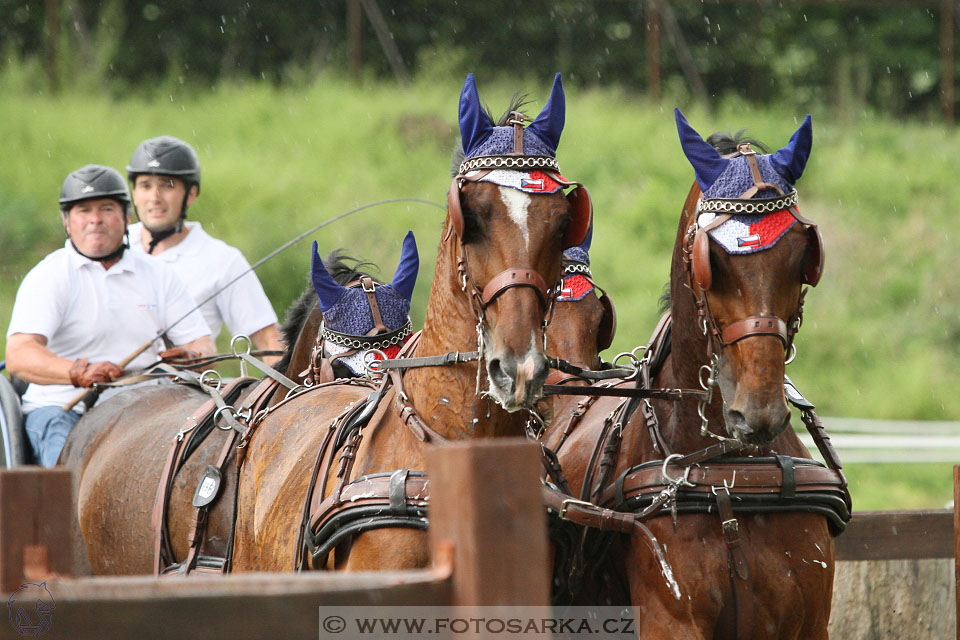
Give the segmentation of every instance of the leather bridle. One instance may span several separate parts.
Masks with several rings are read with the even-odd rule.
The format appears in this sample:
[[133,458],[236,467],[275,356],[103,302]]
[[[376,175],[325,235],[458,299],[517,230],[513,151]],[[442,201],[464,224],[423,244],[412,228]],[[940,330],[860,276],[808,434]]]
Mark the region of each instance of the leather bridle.
[[[817,225],[800,214],[797,208],[797,194],[795,190],[785,195],[779,186],[763,181],[753,151],[748,144],[741,144],[736,154],[729,157],[744,156],[749,164],[754,184],[737,198],[707,199],[701,196],[694,216],[707,212],[718,214],[702,227],[696,217],[687,229],[683,247],[685,268],[689,286],[694,295],[701,328],[709,338],[710,361],[719,350],[747,337],[766,335],[777,336],[788,354],[793,347],[793,340],[802,323],[804,299],[808,288],[802,289],[795,312],[785,321],[776,315],[758,314],[737,320],[721,328],[710,309],[706,294],[713,284],[709,260],[709,231],[719,226],[738,213],[772,212],[786,210],[806,229],[813,246],[803,274],[803,283],[814,287],[819,281],[823,266],[822,243]],[[756,192],[772,188],[779,193],[779,197],[755,199]]]

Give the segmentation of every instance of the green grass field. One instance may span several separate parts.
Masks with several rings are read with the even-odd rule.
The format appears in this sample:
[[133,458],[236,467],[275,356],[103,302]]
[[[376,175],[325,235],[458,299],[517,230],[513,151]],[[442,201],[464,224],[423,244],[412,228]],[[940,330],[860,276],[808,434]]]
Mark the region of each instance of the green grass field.
[[[196,145],[203,165],[203,193],[189,214],[212,233],[241,248],[252,263],[298,233],[353,207],[379,199],[413,197],[444,203],[462,78],[421,79],[405,90],[390,84],[356,84],[326,74],[294,88],[236,82],[200,90],[174,81],[155,88],[150,96],[72,89],[52,98],[35,90],[39,76],[29,64],[0,72],[0,137],[5,143],[0,179],[0,317],[8,318],[19,279],[44,255],[64,243],[55,201],[66,173],[90,161],[123,168],[136,144],[147,137],[171,133]],[[960,420],[960,400],[951,375],[960,368],[960,298],[954,292],[960,259],[952,218],[960,208],[960,189],[954,176],[960,163],[960,136],[942,125],[895,121],[866,114],[838,116],[826,108],[814,112],[814,152],[798,188],[802,212],[820,224],[826,247],[826,272],[821,284],[808,295],[798,357],[787,372],[824,415],[925,420]],[[567,124],[557,156],[565,175],[587,184],[596,204],[593,274],[616,300],[620,324],[612,354],[645,342],[655,322],[681,206],[693,176],[677,142],[671,104],[654,105],[635,93],[567,87]],[[443,215],[440,209],[420,204],[395,204],[370,209],[328,227],[263,266],[258,273],[280,315],[306,284],[310,239],[318,240],[322,253],[340,247],[381,264],[386,275],[393,273],[404,231],[414,229],[423,257],[414,303],[414,321],[421,321]],[[858,508],[942,507],[952,496],[950,465],[848,466]],[[712,113],[699,106],[680,105],[701,134],[743,128],[775,149],[784,145],[804,115],[787,105],[760,111],[735,102],[723,102]],[[482,98],[499,114],[517,88],[537,99],[528,110],[537,113],[547,92],[549,78],[509,85],[483,78],[478,78]]]

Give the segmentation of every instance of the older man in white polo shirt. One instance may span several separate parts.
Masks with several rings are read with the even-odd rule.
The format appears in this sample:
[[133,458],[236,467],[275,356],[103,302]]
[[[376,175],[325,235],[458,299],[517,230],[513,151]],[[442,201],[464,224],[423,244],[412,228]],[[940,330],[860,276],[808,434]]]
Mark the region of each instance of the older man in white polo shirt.
[[[189,144],[171,135],[144,140],[134,151],[127,169],[139,222],[130,226],[131,250],[153,255],[166,262],[178,273],[198,303],[214,337],[219,334],[223,325],[234,335],[242,334],[250,337],[259,349],[283,350],[277,324],[277,316],[258,279],[239,250],[209,235],[198,222],[185,222],[187,210],[199,195],[201,172],[197,154]],[[280,358],[267,358],[270,364]]]
[[159,358],[172,359],[186,355],[211,355],[216,350],[208,329],[185,286],[166,265],[127,250],[126,231],[131,199],[123,176],[112,168],[90,164],[68,175],[61,190],[60,204],[62,220],[68,239],[64,247],[48,255],[26,275],[18,290],[7,334],[6,359],[10,371],[30,383],[23,397],[26,433],[37,462],[49,467],[55,465],[68,433],[81,416],[81,409],[63,409],[81,388],[120,377],[124,370],[117,364],[163,330],[174,348],[165,350],[160,340],[128,364],[132,369],[149,365]]

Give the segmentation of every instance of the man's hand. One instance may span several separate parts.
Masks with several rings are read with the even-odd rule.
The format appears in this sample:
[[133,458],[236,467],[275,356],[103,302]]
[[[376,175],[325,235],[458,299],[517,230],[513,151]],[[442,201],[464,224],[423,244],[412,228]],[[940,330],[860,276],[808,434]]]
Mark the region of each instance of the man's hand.
[[183,363],[200,358],[202,354],[181,346],[176,346],[159,353],[162,362],[173,364]]
[[98,362],[91,365],[87,358],[82,358],[75,361],[71,367],[69,373],[70,381],[75,387],[84,388],[89,387],[98,382],[102,383],[111,381],[123,375],[123,368],[111,362],[107,361]]

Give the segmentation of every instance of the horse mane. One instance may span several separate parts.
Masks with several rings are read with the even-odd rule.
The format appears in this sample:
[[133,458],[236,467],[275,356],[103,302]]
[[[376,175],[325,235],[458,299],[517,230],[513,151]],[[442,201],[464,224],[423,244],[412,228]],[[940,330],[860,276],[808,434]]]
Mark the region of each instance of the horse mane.
[[766,146],[761,142],[755,139],[746,136],[746,129],[741,129],[733,134],[726,132],[716,132],[710,135],[705,141],[715,148],[721,155],[725,155],[735,153],[739,144],[749,144],[764,154],[768,153]]
[[[288,307],[283,322],[280,326],[280,332],[286,348],[283,357],[273,368],[284,372],[289,365],[292,358],[292,350],[307,319],[317,304],[317,295],[308,275],[308,284],[298,298]],[[370,268],[380,270],[376,264],[350,256],[341,248],[330,253],[324,261],[324,265],[331,276],[338,284],[345,285],[356,280],[363,275],[373,278],[376,283],[383,284],[380,280],[373,276],[364,269]]]
[[[527,114],[521,109],[532,102],[528,97],[528,94],[522,94],[518,91],[513,96],[510,101],[506,110],[499,118],[495,119],[492,114],[488,105],[482,104],[482,111],[495,126],[506,126],[508,120],[511,112],[516,111],[523,113],[526,122]],[[459,167],[465,158],[465,153],[462,147],[462,141],[458,140],[455,145],[452,155],[451,162],[451,177],[456,176],[459,171]]]

